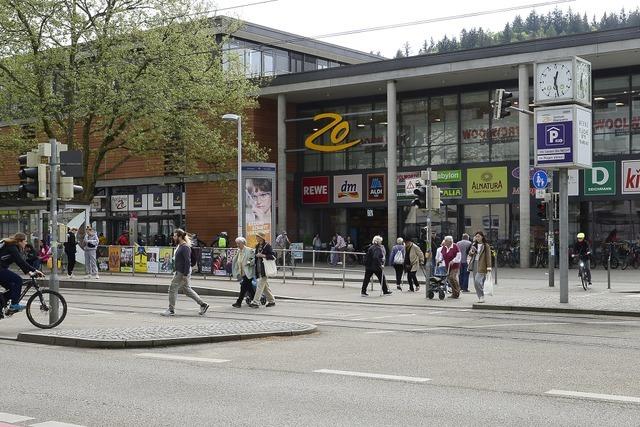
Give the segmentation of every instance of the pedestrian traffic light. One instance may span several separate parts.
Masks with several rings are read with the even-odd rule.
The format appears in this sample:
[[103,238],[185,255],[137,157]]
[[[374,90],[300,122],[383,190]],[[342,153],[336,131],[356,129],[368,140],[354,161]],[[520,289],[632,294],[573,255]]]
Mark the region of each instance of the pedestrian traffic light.
[[427,188],[426,186],[422,186],[416,189],[415,188],[414,193],[417,197],[413,199],[412,203],[411,204],[412,206],[416,206],[421,209],[426,209],[427,207]]
[[47,196],[47,171],[48,165],[45,163],[40,163],[40,158],[38,150],[34,150],[18,157],[20,168],[19,174],[20,180],[19,192],[28,195],[32,194],[39,199],[45,199]]
[[497,120],[508,116],[512,113],[508,109],[512,107],[512,103],[510,100],[513,96],[512,92],[505,91],[504,89],[496,89],[494,99],[492,103],[493,105],[493,118]]
[[75,194],[83,192],[83,187],[78,185],[74,185],[74,178],[70,177],[58,176],[58,196],[61,200],[66,201],[72,200]]
[[430,208],[433,209],[437,210],[440,208],[441,204],[441,196],[439,187],[435,186],[431,186],[431,201]]
[[547,204],[544,200],[538,200],[536,203],[536,210],[539,220],[545,221],[548,219]]

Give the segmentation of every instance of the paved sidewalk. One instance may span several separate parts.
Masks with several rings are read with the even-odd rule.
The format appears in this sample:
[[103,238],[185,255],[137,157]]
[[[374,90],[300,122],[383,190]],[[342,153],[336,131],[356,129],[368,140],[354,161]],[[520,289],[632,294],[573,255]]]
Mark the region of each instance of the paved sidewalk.
[[[606,290],[606,270],[593,270],[593,288],[585,292],[578,283],[577,270],[569,270],[569,304],[559,304],[559,273],[556,269],[556,287],[548,287],[547,269],[501,269],[498,273],[498,283],[493,297],[486,297],[486,304],[474,304],[478,301],[471,285],[469,293],[463,293],[460,299],[427,300],[424,285],[415,293],[407,292],[407,284],[403,284],[404,292],[395,290],[395,276],[389,267],[385,273],[394,295],[380,297],[380,286],[376,278],[373,282],[374,290],[369,292],[370,296],[365,298],[360,296],[361,276],[350,272],[350,280],[343,287],[342,283],[331,280],[317,279],[314,286],[309,280],[296,277],[292,278],[288,275],[284,283],[281,277],[270,279],[271,288],[277,298],[284,299],[392,305],[425,306],[444,308],[474,308],[510,310],[532,310],[541,311],[640,316],[640,270],[612,270],[612,290]],[[118,275],[102,275],[99,280],[81,280],[63,281],[61,285],[79,288],[167,293],[170,276]],[[226,277],[211,277],[204,279],[195,276],[191,285],[202,295],[236,296],[238,291],[238,283]],[[315,276],[320,278],[324,271],[318,271]],[[424,283],[424,276],[418,278]]]

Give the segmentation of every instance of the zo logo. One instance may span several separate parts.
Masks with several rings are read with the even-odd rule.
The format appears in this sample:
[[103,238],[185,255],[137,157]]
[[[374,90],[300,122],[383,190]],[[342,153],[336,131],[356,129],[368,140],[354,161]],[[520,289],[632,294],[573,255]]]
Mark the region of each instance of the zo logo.
[[549,125],[545,127],[545,134],[546,136],[545,141],[545,145],[550,146],[560,146],[565,144],[565,133],[563,125]]
[[[345,141],[350,132],[350,127],[349,122],[345,121],[340,114],[334,113],[322,113],[314,116],[313,120],[318,121],[324,119],[331,119],[331,121],[323,127],[319,129],[306,138],[305,142],[305,146],[309,149],[322,152],[335,152],[344,150],[360,143],[361,139],[347,142]],[[317,139],[331,130],[330,141],[332,145],[326,145],[316,142]]]

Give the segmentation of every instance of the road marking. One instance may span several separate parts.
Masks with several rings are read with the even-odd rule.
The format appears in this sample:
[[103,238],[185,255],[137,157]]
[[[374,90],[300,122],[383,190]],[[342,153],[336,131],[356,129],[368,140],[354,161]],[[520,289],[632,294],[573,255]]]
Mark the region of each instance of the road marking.
[[566,397],[574,397],[590,399],[599,400],[617,401],[621,402],[638,403],[640,404],[640,398],[638,397],[627,396],[591,393],[571,391],[553,389],[544,393],[550,395]]
[[627,295],[627,297],[632,298],[640,298],[640,295]]
[[68,307],[69,310],[81,311],[85,312],[89,312],[93,313],[102,314],[114,315],[114,313],[100,310],[88,309],[79,308],[75,307]]
[[328,321],[323,321],[313,322],[317,325],[318,324],[323,324],[334,323],[337,321],[335,320],[326,320]]
[[[460,329],[477,329],[486,328],[503,327],[507,327],[511,326],[515,327],[524,326],[531,326],[554,325],[559,325],[568,324],[568,322],[533,322],[531,323],[519,323],[497,324],[481,325],[463,326],[459,326]],[[451,327],[454,328],[456,327]]]
[[375,317],[370,317],[347,319],[345,320],[356,321],[363,321],[374,320],[390,318],[399,317],[404,317],[413,316],[417,315],[414,313],[410,313],[412,314],[400,314],[390,315]]
[[318,373],[360,377],[378,379],[397,381],[410,382],[423,383],[431,380],[428,378],[412,377],[370,373],[363,372],[347,371],[324,369],[312,371]]
[[390,330],[380,330],[376,331],[373,331],[365,332],[365,334],[385,334],[397,332],[398,331]]
[[184,356],[166,354],[148,353],[140,353],[135,355],[144,358],[149,358],[170,360],[187,361],[201,362],[208,363],[223,363],[228,362],[231,360],[222,359],[204,358]]
[[0,421],[10,423],[21,422],[34,419],[32,417],[28,417],[26,416],[0,412]]
[[47,421],[45,422],[35,424],[31,424],[30,427],[85,427],[80,425],[53,421]]

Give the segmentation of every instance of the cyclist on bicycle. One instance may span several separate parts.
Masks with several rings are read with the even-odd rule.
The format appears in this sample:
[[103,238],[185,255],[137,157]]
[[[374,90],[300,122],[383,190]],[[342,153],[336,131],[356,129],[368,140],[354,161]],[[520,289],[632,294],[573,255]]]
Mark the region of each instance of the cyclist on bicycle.
[[27,263],[20,254],[24,249],[27,244],[27,238],[25,234],[19,232],[8,238],[0,240],[0,285],[9,290],[9,294],[11,301],[9,309],[12,313],[22,311],[26,306],[19,304],[21,291],[23,282],[20,276],[8,268],[14,263],[26,274],[32,276],[44,276],[43,273]]
[[591,282],[590,259],[591,251],[589,243],[586,241],[584,233],[581,232],[577,234],[577,241],[574,245],[573,250],[573,257],[579,257],[579,260],[584,261],[585,278],[591,286]]

